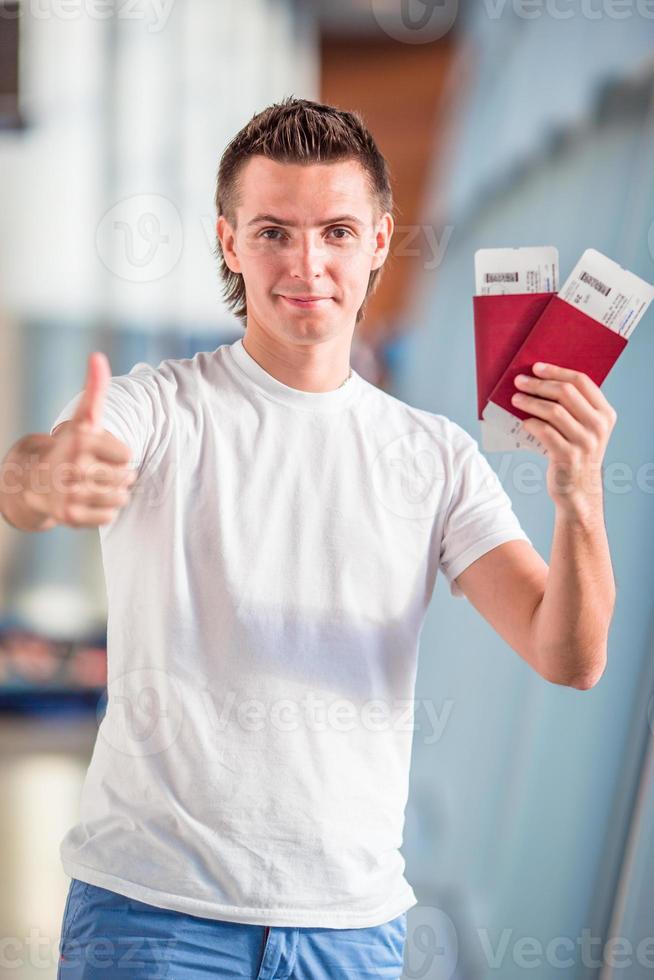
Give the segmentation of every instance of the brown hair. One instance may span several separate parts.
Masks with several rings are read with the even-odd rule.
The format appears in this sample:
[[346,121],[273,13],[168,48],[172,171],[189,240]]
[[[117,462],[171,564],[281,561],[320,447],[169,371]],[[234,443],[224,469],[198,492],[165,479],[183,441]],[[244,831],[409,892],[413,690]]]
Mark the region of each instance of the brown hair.
[[[229,143],[222,156],[218,170],[215,200],[217,215],[223,215],[235,228],[238,199],[238,179],[241,168],[249,158],[259,154],[280,163],[328,163],[356,159],[365,170],[379,217],[386,212],[393,213],[394,206],[388,165],[357,111],[342,110],[332,106],[290,96],[254,115]],[[245,325],[247,312],[245,283],[241,274],[232,272],[226,264],[221,244],[217,238],[215,253],[218,257],[224,297],[229,308]],[[364,301],[357,314],[356,323],[363,317],[367,300],[376,287],[383,266],[371,271]]]

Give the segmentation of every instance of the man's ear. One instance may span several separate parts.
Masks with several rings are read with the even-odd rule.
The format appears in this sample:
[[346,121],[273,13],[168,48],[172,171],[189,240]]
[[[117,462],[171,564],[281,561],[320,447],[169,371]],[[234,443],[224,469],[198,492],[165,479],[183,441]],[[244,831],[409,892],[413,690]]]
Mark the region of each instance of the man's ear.
[[230,224],[224,216],[220,215],[218,218],[216,227],[217,235],[221,245],[224,259],[230,271],[237,273],[241,273],[241,268],[239,260],[235,250],[235,233]]
[[371,266],[371,270],[380,268],[384,263],[387,257],[390,247],[391,240],[394,228],[394,219],[390,213],[386,212],[382,216],[377,224],[374,234],[374,251]]

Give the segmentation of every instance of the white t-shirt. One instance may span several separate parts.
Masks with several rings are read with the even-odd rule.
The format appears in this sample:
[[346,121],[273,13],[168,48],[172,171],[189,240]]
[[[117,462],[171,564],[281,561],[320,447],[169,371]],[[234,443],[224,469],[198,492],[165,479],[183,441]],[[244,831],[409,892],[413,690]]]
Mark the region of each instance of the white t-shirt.
[[[344,386],[322,393],[300,391],[275,379],[248,354],[240,339],[187,359],[164,359],[157,368],[139,362],[125,375],[111,378],[102,425],[130,447],[139,473],[129,504],[99,530],[108,598],[108,700],[83,788],[80,820],[63,838],[60,855],[66,874],[156,906],[216,919],[264,925],[351,928],[380,925],[417,904],[400,851],[408,790],[419,635],[440,567],[456,596],[454,578],[476,559],[505,541],[527,538],[496,475],[465,430],[443,416],[415,408],[376,388],[355,371]],[[73,415],[79,394],[62,411],[52,427]]]

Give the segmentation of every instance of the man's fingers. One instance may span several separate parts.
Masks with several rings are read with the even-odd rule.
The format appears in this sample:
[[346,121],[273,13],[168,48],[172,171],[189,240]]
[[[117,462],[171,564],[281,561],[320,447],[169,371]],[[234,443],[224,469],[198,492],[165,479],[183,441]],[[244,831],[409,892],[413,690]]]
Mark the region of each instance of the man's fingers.
[[131,471],[126,472],[123,468],[113,467],[108,472],[106,468],[101,471],[86,473],[86,485],[97,488],[101,491],[105,488],[112,487],[124,487],[131,488],[136,481],[137,476],[135,472]]
[[91,476],[87,475],[83,483],[78,481],[77,486],[92,492],[103,493],[109,493],[114,491],[131,490],[135,482],[135,476],[127,476],[124,474],[117,473],[109,475],[103,476],[95,474]]
[[104,404],[105,394],[111,378],[111,369],[106,355],[101,352],[93,352],[89,356],[84,390],[73,417],[73,422],[84,423],[93,430],[100,431]]
[[130,449],[127,445],[107,431],[103,431],[99,433],[86,433],[78,441],[76,458],[81,459],[82,453],[91,466],[91,457],[100,462],[121,465],[127,467],[131,460],[132,454]]
[[116,508],[90,508],[80,504],[75,505],[69,505],[66,511],[63,523],[76,527],[87,527],[91,528],[110,523],[116,516]]
[[82,507],[90,509],[110,509],[124,507],[130,500],[130,495],[128,490],[119,490],[117,489],[97,491],[92,488],[87,488],[76,493],[74,500],[69,503],[69,506]]
[[114,437],[111,433],[103,432],[96,441],[91,442],[92,449],[99,460],[119,465],[128,466],[132,458],[132,452],[130,448],[118,438]]
[[113,519],[121,508],[125,507],[130,501],[131,497],[128,489],[96,492],[91,488],[85,488],[76,492],[74,496],[65,502],[61,515],[64,523],[74,526],[86,526],[91,527],[106,523]]
[[132,484],[137,478],[137,472],[125,465],[110,463],[96,458],[86,464],[82,459],[78,467],[80,476],[82,476],[86,483],[100,486],[113,485],[120,485],[124,483]]
[[107,495],[116,492],[131,491],[138,476],[132,471],[128,471],[120,467],[109,467],[96,464],[87,469],[79,468],[71,470],[61,471],[61,480],[58,489],[69,494],[91,493]]

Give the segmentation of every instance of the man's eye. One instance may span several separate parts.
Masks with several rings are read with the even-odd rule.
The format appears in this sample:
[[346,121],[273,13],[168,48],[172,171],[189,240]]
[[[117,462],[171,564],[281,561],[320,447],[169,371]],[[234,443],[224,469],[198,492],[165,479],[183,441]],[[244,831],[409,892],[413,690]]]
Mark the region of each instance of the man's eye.
[[[277,229],[266,229],[261,233],[262,237],[267,235],[271,233],[276,235],[282,233]],[[267,239],[270,240],[277,240],[275,239]]]
[[[344,227],[340,226],[332,229],[332,231],[342,231],[346,232],[347,236],[351,236],[350,230]],[[345,236],[339,236],[337,237],[341,239]]]

